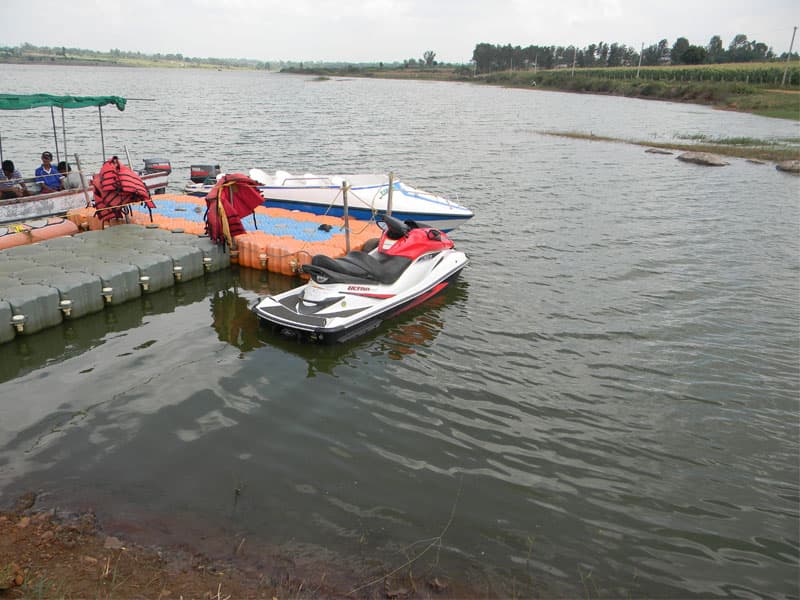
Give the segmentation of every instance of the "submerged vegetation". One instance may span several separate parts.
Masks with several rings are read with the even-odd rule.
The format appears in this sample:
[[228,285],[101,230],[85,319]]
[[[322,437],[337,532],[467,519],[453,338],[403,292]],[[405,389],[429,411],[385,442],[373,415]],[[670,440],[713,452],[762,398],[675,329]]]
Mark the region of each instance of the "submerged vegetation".
[[646,147],[685,152],[706,152],[731,157],[778,162],[794,160],[800,160],[800,141],[796,138],[787,138],[779,140],[763,140],[751,138],[709,138],[703,135],[683,136],[678,136],[679,139],[693,140],[687,143],[675,142],[655,142],[617,138],[571,131],[542,131],[541,134],[582,140],[626,143]]

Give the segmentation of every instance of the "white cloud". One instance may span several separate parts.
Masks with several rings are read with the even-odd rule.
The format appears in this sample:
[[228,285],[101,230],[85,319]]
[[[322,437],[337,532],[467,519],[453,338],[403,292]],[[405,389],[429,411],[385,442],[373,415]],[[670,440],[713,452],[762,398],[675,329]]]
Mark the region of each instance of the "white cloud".
[[518,45],[586,45],[601,41],[623,43],[637,48],[667,38],[671,43],[679,36],[687,37],[693,44],[706,44],[712,35],[720,35],[726,44],[739,32],[770,45],[779,53],[788,49],[793,24],[800,24],[800,9],[794,0],[766,0],[755,4],[748,0],[678,0],[656,3],[627,0],[562,0],[556,3],[530,0],[278,0],[190,0],[179,2],[159,0],[71,0],[67,10],[56,9],[46,0],[3,0],[4,15],[0,23],[0,43],[13,46],[26,42],[38,45],[76,47],[103,50],[114,48],[151,53],[181,53],[187,56],[297,60],[392,61],[418,57],[426,50],[436,51],[438,61],[468,62],[476,44],[483,42]]

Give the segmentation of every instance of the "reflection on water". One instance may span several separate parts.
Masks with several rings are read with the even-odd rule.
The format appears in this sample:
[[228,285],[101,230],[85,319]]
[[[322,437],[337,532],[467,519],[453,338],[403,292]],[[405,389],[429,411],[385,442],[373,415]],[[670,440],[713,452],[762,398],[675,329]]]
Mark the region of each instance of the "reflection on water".
[[257,336],[258,324],[251,310],[247,299],[239,295],[236,288],[220,290],[214,293],[211,298],[211,306],[213,317],[213,325],[218,334],[219,339],[236,347],[244,352],[248,352],[263,345]]
[[330,345],[314,343],[301,338],[283,336],[262,325],[251,309],[260,296],[276,294],[306,282],[299,279],[251,269],[233,269],[231,277],[226,281],[227,287],[215,291],[211,297],[213,324],[220,340],[229,343],[243,352],[249,352],[267,344],[303,358],[308,364],[308,378],[320,373],[331,374],[336,366],[352,356],[356,350],[363,348],[379,339],[380,351],[390,358],[398,360],[430,345],[444,325],[440,317],[441,309],[449,303],[465,300],[468,284],[459,277],[441,293],[418,306],[383,322],[378,328],[362,338],[345,343]]
[[[375,331],[361,340],[332,346],[308,343],[274,334],[269,329],[261,327],[251,308],[259,297],[284,291],[303,284],[302,280],[268,272],[244,268],[233,268],[226,271],[211,273],[201,278],[190,280],[121,305],[107,306],[103,311],[75,320],[67,320],[60,325],[29,336],[20,336],[0,347],[0,382],[7,381],[53,363],[70,359],[105,343],[108,338],[142,325],[148,316],[171,313],[181,306],[209,303],[213,326],[219,340],[247,353],[268,344],[302,358],[308,362],[308,377],[314,376],[317,372],[329,373],[356,349],[362,348],[372,340],[380,339],[380,351],[395,359],[412,354],[432,341],[444,325],[439,315],[442,307],[451,302],[465,299],[467,283],[459,278],[443,292],[415,308],[385,322]],[[201,321],[197,326],[206,326]]]
[[17,336],[14,340],[0,347],[0,382],[7,381],[47,365],[66,360],[105,343],[109,336],[113,336],[142,325],[147,316],[174,312],[179,307],[198,302],[204,302],[210,290],[224,284],[224,275],[215,273],[203,278],[187,281],[175,286],[120,305],[109,305],[99,312],[91,314],[76,320],[66,320],[59,326],[43,330],[32,335]]

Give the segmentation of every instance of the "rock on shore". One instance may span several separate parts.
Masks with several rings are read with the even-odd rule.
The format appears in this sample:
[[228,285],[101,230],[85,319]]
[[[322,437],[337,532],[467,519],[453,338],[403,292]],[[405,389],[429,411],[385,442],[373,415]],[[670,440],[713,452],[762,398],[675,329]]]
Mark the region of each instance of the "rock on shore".
[[708,166],[725,166],[730,164],[719,157],[719,156],[706,152],[685,152],[676,157],[677,159],[686,162]]
[[796,174],[800,174],[800,160],[786,160],[788,161],[783,161],[776,164],[776,169],[782,171]]

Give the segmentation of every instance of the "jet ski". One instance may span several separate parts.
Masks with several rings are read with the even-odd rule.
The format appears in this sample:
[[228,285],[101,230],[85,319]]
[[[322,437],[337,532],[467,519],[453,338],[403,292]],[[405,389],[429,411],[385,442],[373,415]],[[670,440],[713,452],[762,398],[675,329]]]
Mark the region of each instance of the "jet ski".
[[285,335],[298,336],[325,343],[344,342],[376,328],[383,320],[413,307],[444,290],[468,263],[467,255],[454,249],[454,243],[440,229],[421,227],[414,221],[402,221],[389,215],[382,215],[377,222],[383,233],[371,251],[351,251],[341,258],[333,259],[325,255],[316,255],[301,269],[311,277],[306,285],[259,300],[253,308],[261,323]]

